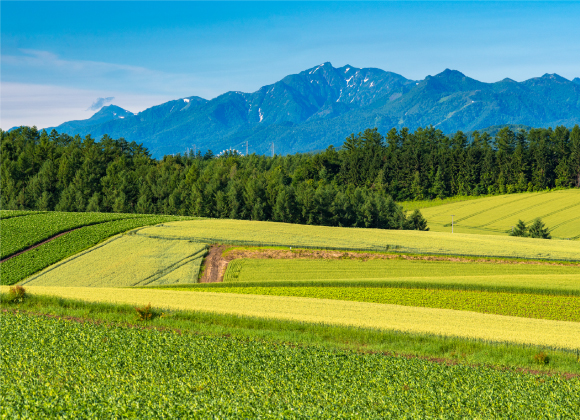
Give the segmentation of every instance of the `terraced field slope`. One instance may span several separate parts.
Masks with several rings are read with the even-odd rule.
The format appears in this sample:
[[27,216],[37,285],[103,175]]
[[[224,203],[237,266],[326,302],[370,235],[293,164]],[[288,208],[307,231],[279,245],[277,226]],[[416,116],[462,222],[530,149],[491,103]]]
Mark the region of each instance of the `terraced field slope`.
[[568,239],[576,240],[580,239],[580,188],[547,192],[525,193],[504,195],[449,203],[431,207],[422,208],[421,212],[426,219],[431,230],[437,232],[451,232],[451,215],[454,215],[454,232],[497,235],[506,235],[520,219],[528,224],[539,216],[549,228],[553,238]]
[[347,249],[358,249],[384,251],[388,249],[414,253],[428,253],[458,255],[491,256],[580,260],[580,241],[556,240],[547,240],[491,235],[457,233],[408,231],[298,225],[270,222],[262,222],[220,219],[204,219],[168,223],[139,230],[138,234],[152,237],[177,238],[209,243],[223,243],[296,247]]

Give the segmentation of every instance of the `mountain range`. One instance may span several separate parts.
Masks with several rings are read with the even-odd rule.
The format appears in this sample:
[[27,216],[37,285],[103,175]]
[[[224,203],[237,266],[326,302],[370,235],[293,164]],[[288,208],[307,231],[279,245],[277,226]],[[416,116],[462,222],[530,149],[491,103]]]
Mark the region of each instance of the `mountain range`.
[[348,135],[376,127],[384,134],[394,127],[414,129],[431,125],[447,133],[476,130],[499,125],[521,125],[539,127],[580,124],[580,77],[570,81],[554,73],[520,82],[508,78],[495,83],[484,83],[468,77],[458,71],[448,69],[434,76],[428,76],[422,80],[410,80],[398,74],[374,68],[356,68],[349,65],[337,68],[325,63],[261,88],[254,93],[228,92],[210,100],[192,96],[170,101],[135,114],[114,105],[105,106],[88,120],[65,122],[54,129],[60,132],[100,137],[105,134],[144,144],[156,158],[166,154],[183,153],[188,147],[203,151],[210,149],[217,153],[226,148],[235,148],[245,153],[246,140],[250,152],[269,153],[273,142],[275,152],[283,154],[323,149],[330,145],[340,146]]

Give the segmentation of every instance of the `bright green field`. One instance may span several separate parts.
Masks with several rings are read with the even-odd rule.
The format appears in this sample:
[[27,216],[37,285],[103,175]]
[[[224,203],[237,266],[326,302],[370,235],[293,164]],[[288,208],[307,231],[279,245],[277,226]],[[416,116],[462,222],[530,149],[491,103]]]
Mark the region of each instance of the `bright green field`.
[[504,195],[450,203],[420,209],[423,215],[427,219],[430,230],[438,232],[451,232],[451,215],[454,214],[454,232],[461,233],[506,235],[520,219],[528,224],[539,216],[549,228],[553,238],[568,239],[580,239],[580,189],[570,189],[549,192],[527,193]]
[[150,216],[127,214],[105,213],[48,212],[39,213],[31,212],[24,214],[21,212],[18,217],[4,218],[0,219],[0,230],[2,237],[1,258],[6,257],[58,234],[72,229],[111,221],[144,217]]
[[410,306],[462,310],[494,314],[532,318],[580,322],[580,296],[546,296],[522,293],[505,293],[478,291],[427,289],[420,289],[357,287],[273,287],[249,287],[197,288],[193,290],[200,291],[277,296],[289,296],[377,303]]
[[[36,248],[32,249],[5,261],[0,264],[1,276],[1,284],[8,285],[13,284],[62,260],[85,250],[114,235],[139,227],[179,219],[174,216],[146,216],[117,220],[85,226],[61,236]],[[2,246],[6,245],[3,235],[2,240]],[[27,216],[13,218],[15,219],[26,218]]]
[[157,419],[162,418],[400,418],[456,418],[573,418],[577,416],[580,399],[580,384],[578,378],[566,379],[558,375],[540,377],[509,370],[469,366],[464,364],[448,365],[421,359],[357,353],[252,340],[205,336],[169,330],[163,331],[70,321],[62,319],[2,313],[0,317],[0,357],[4,367],[0,372],[0,418],[79,418],[88,419],[121,418]]
[[227,243],[241,245],[285,246],[321,248],[360,249],[382,251],[396,247],[398,251],[414,253],[430,253],[456,255],[489,256],[531,258],[564,259],[580,260],[580,241],[556,240],[546,240],[493,235],[466,234],[439,232],[431,232],[314,226],[279,223],[220,219],[204,219],[173,222],[141,229],[139,235],[167,238],[177,238],[209,243]]
[[433,284],[479,285],[492,289],[496,287],[531,290],[536,289],[543,289],[580,292],[580,266],[533,265],[521,264],[506,264],[395,259],[362,261],[358,259],[346,260],[270,259],[240,259],[230,262],[224,277],[224,282],[266,282],[273,283],[280,282],[321,281],[335,282],[370,281],[382,282],[387,281]]

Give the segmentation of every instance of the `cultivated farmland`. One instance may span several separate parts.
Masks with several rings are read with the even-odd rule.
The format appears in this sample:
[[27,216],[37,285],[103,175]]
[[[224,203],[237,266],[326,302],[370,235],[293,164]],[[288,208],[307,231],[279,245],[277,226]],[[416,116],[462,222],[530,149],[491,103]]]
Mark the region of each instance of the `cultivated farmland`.
[[[2,275],[1,280],[2,284],[13,284],[53,264],[87,249],[112,236],[138,227],[180,219],[173,216],[144,216],[111,221],[85,226],[67,233],[37,247],[15,256],[2,262],[0,267]],[[2,245],[10,246],[9,240],[4,238],[4,230],[2,235]],[[17,219],[25,218],[28,216],[14,218]],[[14,234],[8,237],[15,238]]]
[[382,251],[394,249],[401,252],[463,255],[580,260],[580,241],[548,240],[491,235],[389,230],[298,225],[270,222],[259,222],[223,219],[216,220],[204,219],[173,222],[143,229],[137,234],[157,237],[185,239],[208,243],[230,243],[235,244],[306,247],[318,248],[359,249]]
[[2,369],[0,416],[8,418],[56,418],[64,412],[72,418],[96,419],[129,417],[146,418],[277,418],[301,417],[322,418],[420,418],[440,416],[494,418],[504,417],[523,418],[557,417],[574,418],[580,403],[580,384],[578,378],[566,379],[560,376],[539,377],[508,370],[502,371],[488,367],[474,367],[460,364],[451,366],[421,359],[336,351],[311,346],[305,347],[255,341],[94,324],[16,314],[0,314],[2,326],[0,340],[2,361],[18,368]]
[[580,323],[487,314],[466,311],[337,300],[279,296],[270,296],[149,289],[81,287],[55,287],[29,286],[29,290],[33,293],[94,302],[103,302],[140,305],[150,302],[157,307],[177,310],[196,311],[302,322],[417,333],[466,338],[497,342],[507,342],[573,350],[580,348]]
[[[207,245],[183,240],[167,240],[143,237],[132,235],[121,235],[110,239],[104,243],[85,252],[74,256],[55,265],[42,272],[23,281],[23,285],[71,286],[119,287],[173,283],[196,283],[201,260],[206,251]],[[181,275],[172,275],[173,270],[180,270]]]
[[503,195],[450,203],[421,209],[422,214],[427,219],[430,230],[440,232],[451,232],[451,215],[454,214],[454,231],[458,233],[489,234],[506,235],[520,219],[528,224],[539,216],[550,229],[553,238],[568,239],[580,239],[580,189],[559,190],[559,191]]
[[278,282],[349,283],[365,282],[366,284],[381,283],[387,285],[393,283],[434,285],[465,285],[472,288],[479,285],[482,290],[506,289],[510,288],[515,291],[520,290],[530,290],[580,294],[580,266],[576,265],[565,266],[551,265],[510,264],[396,259],[377,259],[365,261],[361,259],[329,260],[319,259],[257,259],[246,258],[234,260],[230,263],[224,277],[224,282],[267,282],[274,285]]

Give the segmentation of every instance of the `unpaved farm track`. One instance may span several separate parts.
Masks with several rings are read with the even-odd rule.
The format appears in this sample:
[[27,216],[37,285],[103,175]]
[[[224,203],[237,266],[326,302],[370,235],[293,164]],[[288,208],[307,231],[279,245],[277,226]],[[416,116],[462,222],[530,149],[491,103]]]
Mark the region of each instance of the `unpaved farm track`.
[[53,240],[70,232],[80,229],[82,227],[78,227],[58,234],[41,242],[31,246],[25,249],[7,257],[1,260],[0,259],[0,263],[2,263],[10,259],[29,251],[40,246]]
[[205,283],[222,282],[228,264],[231,259],[226,259],[222,254],[226,249],[226,245],[212,245],[203,263],[202,268],[204,271],[199,283]]

